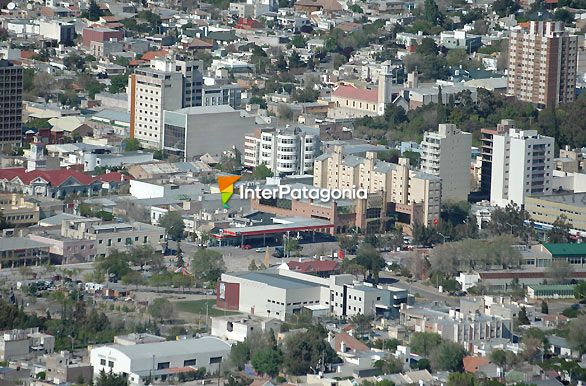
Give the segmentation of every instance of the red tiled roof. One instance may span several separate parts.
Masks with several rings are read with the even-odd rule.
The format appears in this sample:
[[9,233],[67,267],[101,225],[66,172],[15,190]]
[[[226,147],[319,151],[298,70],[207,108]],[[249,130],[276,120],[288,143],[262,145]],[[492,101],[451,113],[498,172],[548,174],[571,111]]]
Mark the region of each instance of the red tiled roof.
[[212,48],[213,46],[213,44],[203,40],[202,39],[194,38],[188,45],[189,48],[204,48],[202,49]]
[[352,336],[346,333],[339,333],[335,335],[335,348],[337,352],[341,352],[341,346],[344,342],[345,347],[350,350],[358,352],[363,351],[368,351],[369,347],[365,344]]
[[364,89],[358,88],[354,86],[348,85],[340,85],[333,91],[332,95],[338,97],[350,99],[360,100],[367,101],[371,103],[378,103],[378,88],[368,89]]
[[362,29],[362,25],[357,23],[351,22],[347,22],[341,24],[336,27],[337,28],[345,32],[351,32]]
[[124,27],[124,26],[122,23],[118,22],[107,22],[109,23],[105,23],[104,26],[106,28],[116,29]]
[[479,367],[485,365],[489,363],[489,359],[486,357],[479,357],[467,356],[463,358],[463,366],[465,371],[469,373],[475,373],[478,371]]
[[22,50],[20,53],[20,57],[24,59],[30,59],[35,56],[36,53],[33,51],[26,50]]
[[139,59],[135,59],[129,62],[129,66],[138,66],[147,62],[144,60]]
[[120,18],[116,16],[101,16],[102,19],[107,22],[115,22],[120,21]]
[[143,54],[141,59],[145,61],[149,61],[162,56],[166,56],[168,52],[167,50],[158,50],[156,51],[150,51],[146,52]]
[[339,269],[339,263],[335,261],[307,261],[303,262],[293,261],[286,263],[290,269],[296,271],[305,273],[310,272],[327,272],[334,271]]
[[35,170],[28,172],[23,168],[8,168],[6,169],[0,169],[0,179],[11,180],[18,178],[25,184],[27,185],[37,178],[41,178],[48,182],[53,186],[59,186],[70,178],[75,178],[81,185],[88,185],[97,180],[96,179],[78,171],[70,169]]

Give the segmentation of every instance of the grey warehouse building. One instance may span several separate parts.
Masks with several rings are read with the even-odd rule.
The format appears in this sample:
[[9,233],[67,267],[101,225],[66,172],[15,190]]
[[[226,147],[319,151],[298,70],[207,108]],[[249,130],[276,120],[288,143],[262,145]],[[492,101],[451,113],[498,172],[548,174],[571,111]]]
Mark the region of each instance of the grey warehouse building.
[[218,155],[234,146],[243,153],[243,137],[255,127],[263,126],[265,122],[257,122],[255,117],[241,110],[236,110],[230,106],[224,105],[216,106],[202,106],[185,108],[173,111],[163,111],[163,149],[180,157],[185,161],[192,161],[197,157],[207,153],[214,155]]

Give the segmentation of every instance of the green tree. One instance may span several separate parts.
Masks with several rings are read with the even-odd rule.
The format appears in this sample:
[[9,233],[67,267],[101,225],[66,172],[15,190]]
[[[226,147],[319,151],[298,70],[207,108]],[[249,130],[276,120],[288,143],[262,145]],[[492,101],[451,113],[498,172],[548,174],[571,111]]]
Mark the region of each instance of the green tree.
[[438,25],[442,23],[443,16],[440,11],[439,8],[434,0],[425,0],[424,3],[424,15],[423,13],[424,20],[434,25]]
[[286,241],[285,246],[285,250],[288,256],[292,254],[299,255],[299,254],[302,249],[302,247],[297,239],[293,237],[289,237]]
[[281,353],[278,349],[270,348],[266,348],[258,352],[253,355],[251,362],[255,370],[260,373],[272,376],[276,376],[278,374],[283,361]]
[[387,356],[386,358],[378,360],[373,365],[380,370],[384,374],[394,374],[399,373],[403,371],[403,361],[400,359],[393,356]]
[[128,138],[123,141],[124,149],[127,152],[135,151],[143,149],[142,148],[142,146],[139,140],[135,138]]
[[200,283],[207,282],[215,284],[222,274],[227,270],[221,253],[217,251],[205,248],[199,248],[194,255],[191,266],[196,282]]
[[250,359],[250,348],[248,342],[244,341],[245,342],[239,342],[231,346],[231,350],[229,359],[232,364],[240,371],[244,370],[245,365]]
[[111,369],[108,374],[102,369],[100,372],[95,384],[97,386],[127,386],[128,384],[126,377],[122,374],[114,374]]
[[131,271],[129,264],[131,258],[125,253],[117,251],[111,251],[107,256],[103,257],[96,257],[96,260],[94,262],[94,270],[97,276],[103,278],[107,275],[113,275],[117,278],[120,279]]
[[552,225],[552,228],[548,231],[547,236],[549,243],[567,243],[571,241],[570,236],[570,231],[573,225],[572,224],[565,215],[562,214],[556,219]]
[[337,355],[326,340],[327,332],[323,326],[319,325],[310,325],[305,332],[301,332],[291,335],[285,340],[284,351],[285,366],[288,372],[294,375],[304,375],[311,371],[312,368],[317,368],[320,363],[326,364],[333,363],[337,360]]
[[99,19],[102,15],[102,11],[98,4],[97,4],[95,0],[90,0],[89,7],[88,6],[87,16],[88,20],[93,21],[98,21]]
[[528,317],[526,307],[522,306],[520,310],[518,316],[517,321],[519,325],[529,325],[530,323],[530,321]]
[[436,371],[440,370],[453,371],[460,371],[463,366],[463,359],[466,353],[464,349],[460,344],[453,342],[443,342],[433,348],[430,354],[430,360],[432,368]]
[[340,249],[341,249],[351,254],[355,252],[357,248],[358,242],[357,238],[355,236],[349,235],[342,235],[338,236],[338,242]]
[[355,259],[357,264],[362,266],[367,271],[370,278],[372,280],[376,283],[378,282],[380,270],[385,267],[385,261],[380,254],[372,245],[364,243],[360,247],[357,252],[357,255]]
[[83,70],[85,67],[85,60],[79,55],[75,53],[71,53],[64,58],[63,61],[64,66],[69,70]]
[[504,17],[514,13],[519,10],[520,6],[517,1],[513,0],[495,0],[492,5],[493,11],[500,17]]
[[421,55],[428,56],[437,56],[438,52],[438,47],[437,45],[433,39],[428,37],[424,37],[416,49],[416,53]]
[[305,40],[301,34],[296,34],[298,35],[294,35],[290,42],[293,47],[300,48],[304,48],[306,44]]
[[131,271],[122,277],[122,283],[130,285],[136,285],[136,286],[144,284],[145,282],[144,276],[139,272],[137,271]]
[[361,14],[364,13],[363,9],[357,4],[356,3],[349,7],[349,10],[352,12]]
[[172,240],[179,241],[184,238],[185,225],[184,224],[183,219],[179,213],[175,211],[169,211],[164,215],[163,215],[159,221],[159,225],[165,229],[167,234]]
[[293,50],[292,54],[290,55],[288,64],[290,69],[301,68],[305,67],[305,63],[301,60],[301,58],[299,54],[296,50]]
[[586,281],[579,281],[574,288],[574,295],[576,299],[586,299]]
[[496,208],[491,215],[491,221],[488,227],[491,232],[498,235],[509,234],[520,238],[524,241],[527,241],[533,237],[535,232],[529,213],[515,203],[510,203],[504,208]]
[[109,92],[115,94],[119,93],[125,90],[128,84],[128,75],[124,74],[119,74],[121,75],[116,75],[111,77],[110,80]]
[[256,180],[264,180],[268,177],[272,177],[273,173],[266,165],[262,164],[260,165],[255,167],[251,175],[251,179]]
[[582,355],[586,354],[586,329],[584,328],[586,325],[586,315],[581,315],[576,319],[571,322],[568,327],[568,340],[570,343],[572,348],[577,351]]
[[257,271],[259,269],[257,264],[256,263],[255,259],[251,259],[249,264],[248,267],[248,271]]
[[448,379],[447,386],[476,386],[476,381],[474,375],[475,374],[465,373],[454,372],[449,374]]
[[433,348],[438,346],[442,341],[440,335],[435,333],[421,332],[416,332],[411,335],[410,342],[411,351],[415,353],[419,354],[425,357],[429,356]]
[[150,315],[154,318],[159,319],[161,322],[166,319],[171,319],[173,315],[175,310],[173,304],[166,298],[156,298],[149,304],[148,311]]

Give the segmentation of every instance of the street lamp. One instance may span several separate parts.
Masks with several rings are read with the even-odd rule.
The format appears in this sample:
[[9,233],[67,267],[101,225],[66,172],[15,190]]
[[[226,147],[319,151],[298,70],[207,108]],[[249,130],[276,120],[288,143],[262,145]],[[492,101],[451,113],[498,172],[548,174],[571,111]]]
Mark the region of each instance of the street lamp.
[[440,235],[443,239],[443,243],[445,244],[446,240],[450,238],[450,236],[446,236],[439,232],[437,232],[439,236]]
[[510,227],[510,232],[512,236],[513,233],[513,227],[517,227],[517,225],[513,224],[507,222],[507,223],[504,224],[507,225]]

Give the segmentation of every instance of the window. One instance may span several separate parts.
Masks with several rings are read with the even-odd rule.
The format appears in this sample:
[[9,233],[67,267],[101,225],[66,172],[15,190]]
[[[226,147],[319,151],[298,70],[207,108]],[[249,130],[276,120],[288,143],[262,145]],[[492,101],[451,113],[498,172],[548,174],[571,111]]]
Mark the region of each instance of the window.
[[168,369],[170,366],[170,362],[161,362],[157,364],[157,369],[159,370],[164,369]]
[[104,359],[100,359],[100,364],[103,366],[107,365],[106,364],[106,360]]
[[108,365],[111,369],[114,365],[114,362],[112,361],[108,361]]
[[219,357],[210,357],[209,364],[218,364],[222,362],[222,358],[221,356]]
[[185,368],[187,366],[195,366],[197,362],[197,360],[195,359],[188,359],[190,360],[185,360],[184,363]]

